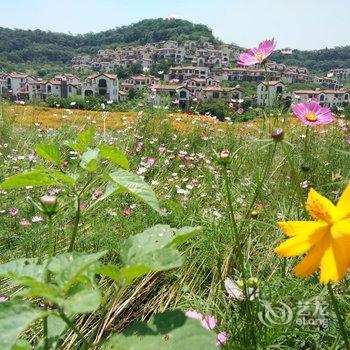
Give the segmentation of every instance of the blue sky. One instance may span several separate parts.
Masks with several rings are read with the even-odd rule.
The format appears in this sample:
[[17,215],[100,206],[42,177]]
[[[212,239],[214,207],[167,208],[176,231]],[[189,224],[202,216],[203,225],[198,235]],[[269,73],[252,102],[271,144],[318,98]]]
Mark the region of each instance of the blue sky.
[[173,16],[199,23],[205,24],[214,30],[215,35],[226,42],[234,42],[245,47],[250,47],[265,38],[276,37],[279,48],[286,47],[305,49],[314,49],[346,45],[350,45],[350,0],[60,0],[56,1],[38,0],[17,0],[13,1],[1,1],[1,12],[0,26],[13,28],[36,29],[76,33],[95,32],[133,23],[146,18],[155,18]]

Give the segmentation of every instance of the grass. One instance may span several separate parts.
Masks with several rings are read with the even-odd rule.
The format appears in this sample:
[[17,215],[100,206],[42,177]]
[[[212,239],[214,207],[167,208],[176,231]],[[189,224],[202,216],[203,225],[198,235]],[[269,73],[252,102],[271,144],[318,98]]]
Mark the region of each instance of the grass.
[[[296,259],[281,259],[272,250],[284,238],[275,223],[280,219],[295,220],[308,218],[303,206],[308,191],[299,185],[304,181],[335,202],[350,178],[349,155],[338,151],[349,151],[345,133],[336,123],[328,127],[312,128],[305,155],[305,129],[289,117],[278,117],[266,122],[260,119],[246,124],[217,123],[207,118],[179,115],[169,115],[166,110],[157,110],[139,115],[132,113],[110,113],[106,119],[107,131],[103,133],[103,120],[100,112],[55,109],[12,105],[4,107],[0,129],[0,180],[13,173],[45,163],[33,155],[34,145],[40,142],[59,144],[64,150],[64,142],[74,138],[77,130],[91,124],[100,132],[94,140],[98,145],[103,139],[125,151],[131,163],[131,168],[143,176],[154,188],[167,215],[161,216],[127,196],[116,196],[84,213],[77,243],[77,251],[93,252],[105,249],[109,250],[108,259],[112,262],[119,264],[119,247],[123,239],[160,222],[174,226],[203,226],[201,237],[182,248],[186,262],[182,269],[171,272],[147,276],[139,281],[118,299],[106,300],[107,316],[101,321],[98,314],[78,319],[85,333],[96,332],[97,338],[107,336],[111,328],[121,330],[136,320],[169,308],[179,308],[215,315],[218,319],[217,331],[227,331],[229,339],[223,349],[311,349],[342,348],[334,313],[328,307],[327,292],[315,275],[305,280],[296,279],[291,272]],[[32,218],[38,214],[26,197],[36,198],[45,193],[34,188],[21,191],[0,192],[1,217],[0,230],[0,263],[19,257],[43,257],[45,252],[41,239],[47,228],[47,222],[32,222]],[[247,310],[244,303],[228,298],[224,285],[224,278],[240,279],[242,274],[234,244],[234,234],[230,218],[222,166],[217,162],[217,153],[227,148],[234,156],[228,170],[229,187],[233,200],[234,217],[241,232],[241,249],[245,257],[246,277],[256,277],[259,282],[259,297],[251,305],[251,325],[247,324]],[[73,211],[68,210],[54,222],[59,231],[59,246],[63,247],[68,240],[73,224]],[[350,314],[349,277],[335,285],[343,314]],[[326,313],[327,329],[310,321],[319,319],[317,315],[307,314],[305,319],[298,314],[305,305],[321,305]],[[271,130],[279,126],[284,128],[288,143],[274,143],[270,137]],[[4,280],[0,287],[0,295],[10,296],[17,290]],[[77,349],[77,339],[70,333],[64,344],[64,349]],[[289,322],[283,315],[283,305],[290,307],[294,316]],[[92,192],[82,200],[88,209],[94,201]],[[19,215],[14,219],[7,212],[12,207],[19,208]],[[75,163],[75,156],[66,151],[66,161]],[[304,173],[299,166],[307,161],[311,169]],[[31,224],[26,227],[20,225],[20,219],[27,219]],[[156,158],[154,166],[146,165],[149,158]],[[271,303],[273,312],[265,313],[267,303]],[[101,281],[107,293],[111,287],[107,282]],[[136,152],[136,144],[143,142],[142,151]],[[305,320],[298,325],[298,319]]]

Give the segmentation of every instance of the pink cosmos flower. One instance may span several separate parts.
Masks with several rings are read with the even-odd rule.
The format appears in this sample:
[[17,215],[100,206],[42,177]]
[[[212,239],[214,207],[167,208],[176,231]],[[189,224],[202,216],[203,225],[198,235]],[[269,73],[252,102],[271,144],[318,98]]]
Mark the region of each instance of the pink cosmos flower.
[[320,106],[317,101],[312,101],[308,103],[300,103],[296,105],[292,108],[294,114],[300,121],[306,125],[323,125],[331,123],[334,119],[331,112],[330,108]]
[[149,158],[148,158],[147,162],[147,166],[150,167],[151,167],[155,164],[156,160],[156,158],[151,157]]
[[256,64],[260,64],[264,62],[273,52],[276,46],[276,43],[274,39],[270,39],[272,40],[266,40],[259,44],[258,48],[253,48],[248,51],[248,53],[244,53],[240,54],[238,62],[239,65],[247,66],[251,66]]
[[31,219],[32,222],[34,223],[41,222],[43,221],[43,217],[40,215],[36,215],[38,216],[33,216]]
[[[204,328],[209,331],[212,331],[216,326],[217,321],[215,317],[216,316],[208,315],[210,316],[205,316],[198,312],[191,310],[193,311],[188,311],[184,314],[189,318],[191,318],[199,321]],[[217,334],[217,343],[216,341],[217,346],[220,346],[225,344],[228,338],[228,334],[225,332],[221,332]]]
[[13,207],[9,209],[9,212],[10,216],[15,217],[18,215],[19,211],[17,208]]
[[161,154],[162,153],[166,152],[167,148],[166,150],[166,147],[162,146],[160,146],[158,150]]
[[143,146],[143,142],[138,142],[136,146],[136,152],[138,153],[142,151]]
[[28,227],[30,224],[30,222],[26,219],[22,219],[20,222],[20,226],[24,227]]
[[216,325],[217,322],[215,316],[204,316],[200,313],[196,311],[187,311],[185,314],[187,317],[200,321],[201,325],[206,329],[209,331],[214,329]]
[[129,217],[132,215],[133,215],[133,211],[132,208],[128,207],[130,208],[125,208],[122,213],[124,215],[122,216]]
[[219,346],[223,345],[227,342],[228,336],[229,335],[225,332],[220,332],[217,336],[217,341],[216,345]]
[[241,106],[239,109],[238,107],[237,114],[239,114],[240,115],[244,113],[244,110]]

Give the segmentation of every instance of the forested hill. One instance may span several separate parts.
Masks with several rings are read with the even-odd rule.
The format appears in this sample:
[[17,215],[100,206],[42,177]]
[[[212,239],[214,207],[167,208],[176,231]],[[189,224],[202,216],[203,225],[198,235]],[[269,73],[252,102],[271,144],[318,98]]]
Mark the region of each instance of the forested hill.
[[200,40],[214,42],[218,41],[214,38],[211,29],[204,25],[200,24],[194,24],[185,20],[175,19],[147,19],[134,24],[113,29],[97,33],[90,33],[82,35],[72,35],[39,30],[27,30],[0,28],[0,63],[22,63],[26,62],[30,63],[49,62],[66,63],[70,62],[71,58],[78,53],[88,53],[95,54],[98,49],[112,47],[129,44],[141,44],[157,42],[165,40],[174,40],[178,41],[191,40]]
[[277,62],[292,66],[300,66],[307,67],[310,71],[315,72],[326,72],[334,68],[350,68],[350,46],[346,46],[342,47],[338,47],[330,49],[327,48],[325,49],[310,51],[304,51],[294,50],[292,55],[288,56],[283,55],[278,51],[274,54],[273,59]]

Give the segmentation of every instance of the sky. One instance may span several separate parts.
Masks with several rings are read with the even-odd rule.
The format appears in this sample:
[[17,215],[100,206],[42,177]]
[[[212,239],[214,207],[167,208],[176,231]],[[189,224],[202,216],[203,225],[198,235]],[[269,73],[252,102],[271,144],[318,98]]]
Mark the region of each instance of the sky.
[[278,43],[278,48],[287,48],[312,50],[328,47],[350,45],[350,0],[58,0],[54,1],[40,0],[22,0],[10,1],[0,0],[1,4],[0,15],[0,27],[28,29],[38,29],[77,34],[78,33],[97,32],[133,23],[146,18],[160,18],[175,17],[207,25],[212,29],[215,36],[227,43],[233,42],[244,47],[251,47],[266,38],[275,37]]

